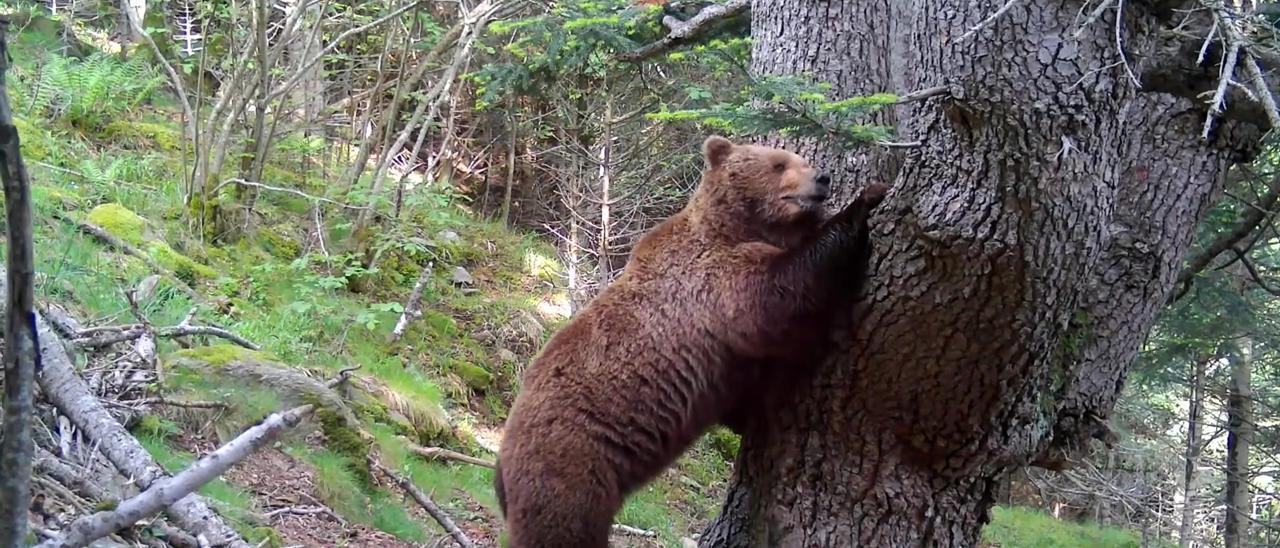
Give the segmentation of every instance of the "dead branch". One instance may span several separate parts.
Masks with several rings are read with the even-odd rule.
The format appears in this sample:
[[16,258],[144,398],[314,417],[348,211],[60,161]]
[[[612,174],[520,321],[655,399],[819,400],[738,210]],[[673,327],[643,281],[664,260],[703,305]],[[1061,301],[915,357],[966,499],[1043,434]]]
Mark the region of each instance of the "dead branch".
[[134,340],[140,338],[146,331],[141,328],[136,328],[125,331],[111,332],[107,332],[95,337],[73,339],[73,343],[78,347],[87,349],[100,348],[120,343]]
[[107,403],[123,407],[127,407],[159,405],[182,408],[201,409],[225,409],[229,407],[227,403],[212,401],[202,401],[198,400],[192,401],[175,400],[160,396],[124,401],[110,401]]
[[428,459],[451,460],[488,468],[492,469],[496,468],[495,463],[491,461],[475,457],[443,448],[437,447],[422,447],[411,443],[406,440],[406,444],[411,452],[421,457]]
[[402,337],[410,322],[422,317],[422,294],[432,275],[434,263],[430,262],[422,270],[407,300],[402,313],[393,330],[387,337],[387,344],[395,343]]
[[638,528],[622,524],[613,524],[612,527],[613,531],[627,535],[651,538],[655,538],[658,536],[657,532]]
[[393,472],[382,465],[374,456],[370,455],[368,461],[371,468],[375,469],[390,479],[405,491],[447,531],[462,548],[474,548],[474,544],[470,540],[444,512],[441,508],[437,505],[410,480]]
[[244,348],[256,351],[261,350],[261,346],[225,329],[209,326],[185,325],[181,324],[173,327],[159,329],[157,336],[164,338],[173,338],[197,335],[213,336],[226,339]]
[[34,249],[32,231],[32,209],[30,181],[21,156],[18,130],[13,123],[5,80],[10,58],[6,40],[9,21],[0,17],[0,177],[3,181],[7,227],[7,286],[14,289],[7,294],[4,364],[3,438],[0,442],[0,470],[4,471],[0,484],[0,546],[15,546],[25,543],[28,527],[33,443],[32,432],[35,376],[40,367],[34,305]]
[[[112,465],[141,488],[145,489],[166,475],[164,471],[141,445],[105,408],[80,377],[57,334],[41,316],[36,313],[35,320],[39,336],[42,367],[37,376],[42,392],[55,408],[93,441]],[[187,531],[215,542],[236,548],[249,548],[247,544],[204,502],[204,498],[196,494],[192,494],[172,504],[166,511],[177,526]],[[0,291],[7,298],[7,284]]]
[[1187,266],[1180,273],[1176,287],[1181,288],[1173,299],[1175,301],[1187,293],[1196,276],[1213,262],[1218,256],[1249,236],[1268,216],[1273,214],[1276,206],[1280,199],[1280,176],[1271,181],[1269,189],[1256,206],[1248,207],[1243,211],[1233,228],[1220,236],[1187,262]]
[[998,19],[1022,0],[1008,0],[1004,5],[974,26],[959,38],[958,41],[965,41],[975,35],[984,28],[993,24]]
[[632,51],[619,54],[618,59],[633,62],[649,59],[666,52],[693,42],[719,23],[729,18],[748,11],[751,4],[750,0],[730,0],[723,4],[716,4],[705,7],[696,15],[683,23],[677,24],[673,22],[669,25],[671,31],[668,35],[656,42],[644,46]]
[[249,429],[215,451],[201,458],[179,474],[158,481],[136,496],[123,502],[114,510],[104,511],[78,519],[67,528],[61,537],[39,544],[40,548],[70,548],[84,545],[160,511],[216,478],[236,464],[296,425],[315,410],[315,405],[306,404],[283,413],[273,413],[259,424]]
[[328,198],[312,195],[299,190],[288,188],[274,186],[258,182],[250,181],[238,178],[233,178],[224,181],[215,186],[211,192],[214,195],[224,187],[232,184],[236,185],[262,189],[277,192],[292,194],[311,201],[329,203],[347,209],[358,210],[362,211],[367,210],[373,210],[368,206],[360,206],[349,204]]

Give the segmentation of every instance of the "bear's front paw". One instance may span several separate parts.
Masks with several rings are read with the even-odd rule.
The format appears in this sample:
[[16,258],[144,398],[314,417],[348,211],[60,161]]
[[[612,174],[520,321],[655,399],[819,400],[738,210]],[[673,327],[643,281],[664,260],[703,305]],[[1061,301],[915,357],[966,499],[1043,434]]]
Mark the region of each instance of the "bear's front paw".
[[863,190],[859,199],[866,203],[871,207],[877,206],[883,199],[890,187],[887,185],[879,183],[869,183]]

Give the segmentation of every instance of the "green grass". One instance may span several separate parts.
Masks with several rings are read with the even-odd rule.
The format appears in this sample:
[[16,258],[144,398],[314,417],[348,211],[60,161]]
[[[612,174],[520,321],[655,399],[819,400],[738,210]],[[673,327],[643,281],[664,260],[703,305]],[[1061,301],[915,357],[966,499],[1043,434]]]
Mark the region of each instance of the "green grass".
[[314,468],[317,496],[345,518],[379,529],[408,542],[424,543],[430,538],[419,522],[409,514],[404,503],[381,489],[371,489],[360,481],[352,468],[355,464],[349,458],[332,451],[293,446],[286,451],[293,456],[309,462]]
[[999,548],[1137,548],[1140,544],[1138,535],[1132,531],[1114,528],[1106,528],[1091,524],[1072,523],[1055,519],[1042,511],[1019,507],[997,507],[992,510],[992,521],[982,531],[982,541]]

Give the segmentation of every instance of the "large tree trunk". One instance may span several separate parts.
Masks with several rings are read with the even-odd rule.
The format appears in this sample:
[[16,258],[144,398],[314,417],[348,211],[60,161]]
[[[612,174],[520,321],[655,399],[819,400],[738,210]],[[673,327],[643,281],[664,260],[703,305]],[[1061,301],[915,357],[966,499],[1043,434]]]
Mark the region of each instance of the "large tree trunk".
[[[808,141],[779,141],[833,173],[845,202],[870,180],[892,182],[893,190],[872,219],[874,252],[864,297],[838,329],[839,347],[796,396],[768,410],[767,418],[746,432],[723,512],[702,537],[702,546],[974,546],[1003,474],[1016,465],[1053,462],[1106,431],[1101,422],[1109,415],[1133,358],[1174,282],[1195,226],[1212,202],[1226,163],[1257,140],[1250,128],[1227,123],[1209,143],[1198,139],[1205,110],[1192,100],[1135,88],[1118,53],[1114,6],[1075,38],[1081,2],[920,0],[881,2],[810,0],[755,0],[753,4],[753,69],[760,74],[806,74],[833,83],[839,96],[946,86],[948,94],[905,105],[881,118],[898,129],[897,140],[921,142],[900,156],[881,150],[839,152]],[[1125,1],[1122,31],[1127,59],[1141,75],[1146,61],[1135,52],[1151,51],[1167,5]],[[1012,9],[965,40],[959,37],[1006,4]]]

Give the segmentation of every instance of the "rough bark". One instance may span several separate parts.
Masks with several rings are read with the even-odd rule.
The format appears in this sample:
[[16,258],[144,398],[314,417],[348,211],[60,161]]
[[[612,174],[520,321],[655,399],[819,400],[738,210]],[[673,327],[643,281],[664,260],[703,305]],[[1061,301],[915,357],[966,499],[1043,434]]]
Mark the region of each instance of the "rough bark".
[[[879,120],[897,128],[900,140],[922,143],[899,156],[878,150],[839,152],[813,142],[782,141],[833,173],[845,202],[869,181],[892,182],[894,189],[872,219],[874,255],[863,298],[836,329],[838,348],[792,400],[768,410],[767,418],[746,434],[723,511],[701,539],[702,546],[975,546],[1003,474],[1014,466],[1051,461],[1106,433],[1104,424],[1140,344],[1179,273],[1194,228],[1216,196],[1225,163],[1254,147],[1257,132],[1229,121],[1207,142],[1199,139],[1205,107],[1186,98],[1137,90],[1121,60],[1114,9],[1080,31],[1077,3],[1024,0],[964,40],[960,38],[1007,2],[756,0],[753,4],[754,69],[758,74],[806,74],[833,83],[840,96],[946,86],[949,92],[884,113]],[[1126,59],[1132,63],[1162,21],[1152,6],[1129,2],[1119,26]]]
[[1231,372],[1228,390],[1227,415],[1227,444],[1225,501],[1226,505],[1223,532],[1224,547],[1229,548],[1240,548],[1248,545],[1248,531],[1252,516],[1252,500],[1250,492],[1251,475],[1249,465],[1249,454],[1254,428],[1252,409],[1251,371],[1252,367],[1252,341],[1248,336],[1230,342],[1231,347],[1228,356]]

